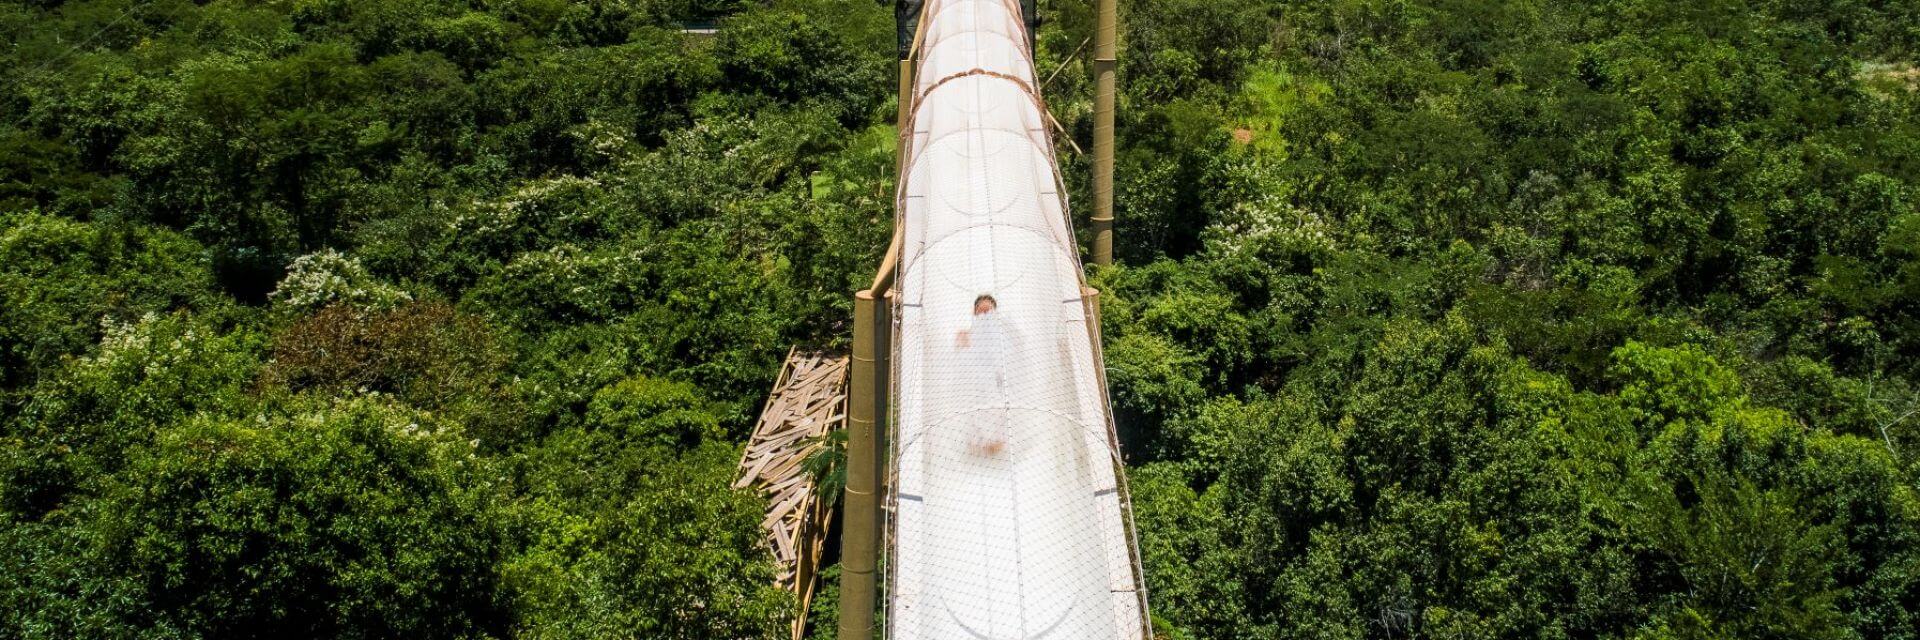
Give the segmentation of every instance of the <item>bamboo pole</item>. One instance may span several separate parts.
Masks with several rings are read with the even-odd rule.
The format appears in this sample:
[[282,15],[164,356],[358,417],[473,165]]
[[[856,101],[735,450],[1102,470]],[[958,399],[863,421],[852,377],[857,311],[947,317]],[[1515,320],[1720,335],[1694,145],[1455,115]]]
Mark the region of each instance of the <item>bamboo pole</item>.
[[880,333],[890,327],[885,305],[877,304],[872,290],[855,293],[854,328],[849,390],[847,461],[841,560],[841,608],[838,633],[839,640],[873,640],[877,590],[876,569],[879,552],[877,545],[880,533],[879,492],[878,409],[884,401],[876,359],[884,345]]
[[1096,12],[1095,53],[1093,63],[1096,83],[1093,142],[1094,167],[1093,172],[1094,210],[1091,218],[1094,262],[1099,265],[1111,265],[1113,258],[1113,233],[1115,220],[1113,204],[1114,138],[1114,123],[1116,79],[1116,0],[1095,0]]
[[913,104],[913,62],[912,57],[900,59],[898,63],[897,86],[898,95],[897,122],[899,137],[904,140],[910,139],[905,130],[910,120]]

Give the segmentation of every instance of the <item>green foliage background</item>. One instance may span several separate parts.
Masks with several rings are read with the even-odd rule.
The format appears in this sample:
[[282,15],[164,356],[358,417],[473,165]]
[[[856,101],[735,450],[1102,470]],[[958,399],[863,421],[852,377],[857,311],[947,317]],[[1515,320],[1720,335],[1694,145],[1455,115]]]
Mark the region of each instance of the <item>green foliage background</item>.
[[[870,270],[891,219],[890,83],[892,20],[883,6],[835,1],[254,1],[99,0],[0,4],[0,302],[0,638],[366,637],[741,638],[775,636],[793,615],[792,597],[772,588],[757,497],[728,488],[748,421],[788,344],[832,341],[860,272]],[[684,22],[717,23],[716,36],[682,34]]]
[[[1920,319],[1920,75],[1920,4],[1879,2],[1364,0],[1318,2],[1124,0],[1118,241],[1125,266],[1097,273],[1114,401],[1129,460],[1156,629],[1172,638],[1913,638],[1920,635]],[[1049,96],[1076,132],[1090,128],[1085,67],[1069,64]],[[1073,6],[1040,33],[1046,68],[1089,34],[1090,14]],[[1072,164],[1069,181],[1085,193],[1085,160]]]
[[[788,345],[843,340],[849,293],[870,276],[891,224],[893,27],[889,7],[863,0],[214,0],[11,0],[0,9],[0,396],[0,638],[545,637],[741,638],[778,636],[794,611],[757,544],[761,504],[726,487],[750,418]],[[1119,267],[1100,270],[1109,374],[1127,456],[1156,628],[1166,638],[1916,638],[1920,623],[1920,4],[1875,1],[1123,0]],[[1040,65],[1052,111],[1083,142],[1091,131],[1090,76],[1076,52],[1092,24],[1087,3],[1041,1]],[[1088,159],[1062,148],[1069,188],[1085,203]],[[682,34],[682,24],[712,22],[716,35]],[[830,585],[813,609],[831,621]]]

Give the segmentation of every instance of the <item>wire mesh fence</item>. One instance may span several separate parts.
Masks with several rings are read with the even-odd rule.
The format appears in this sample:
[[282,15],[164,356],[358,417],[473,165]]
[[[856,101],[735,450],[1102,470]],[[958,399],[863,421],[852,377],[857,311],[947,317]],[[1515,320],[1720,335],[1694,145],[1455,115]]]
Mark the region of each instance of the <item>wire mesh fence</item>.
[[931,0],[924,10],[899,197],[903,241],[895,284],[894,422],[887,624],[890,638],[1139,638],[1145,633],[1145,606],[1094,330],[1042,104],[1033,87],[1034,66],[1019,8],[1010,0]]

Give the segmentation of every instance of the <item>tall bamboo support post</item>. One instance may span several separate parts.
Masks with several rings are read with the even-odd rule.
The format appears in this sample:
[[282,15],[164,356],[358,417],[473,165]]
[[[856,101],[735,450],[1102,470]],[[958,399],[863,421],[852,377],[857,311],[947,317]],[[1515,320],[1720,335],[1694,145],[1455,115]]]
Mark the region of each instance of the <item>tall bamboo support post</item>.
[[911,58],[901,58],[898,63],[898,98],[897,121],[900,134],[904,140],[908,133],[906,129],[911,115],[913,87],[912,82],[913,73],[912,62]]
[[881,527],[879,509],[881,469],[880,424],[885,398],[884,375],[878,365],[890,333],[889,309],[870,290],[855,293],[855,316],[849,391],[847,461],[841,560],[841,609],[838,637],[842,640],[873,640],[876,607],[878,549]]
[[1113,260],[1114,203],[1113,180],[1115,148],[1114,129],[1116,98],[1116,0],[1095,0],[1096,18],[1094,68],[1096,92],[1094,110],[1093,152],[1094,156],[1093,179],[1093,213],[1091,218],[1093,237],[1093,260],[1098,265],[1110,265]]

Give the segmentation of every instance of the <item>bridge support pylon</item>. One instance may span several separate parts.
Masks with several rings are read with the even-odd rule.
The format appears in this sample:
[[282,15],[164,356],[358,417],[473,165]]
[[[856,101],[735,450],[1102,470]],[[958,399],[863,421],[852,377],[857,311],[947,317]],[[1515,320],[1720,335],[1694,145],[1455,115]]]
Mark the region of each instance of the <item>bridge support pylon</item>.
[[1093,137],[1093,212],[1090,220],[1093,239],[1093,263],[1103,266],[1113,264],[1114,207],[1115,117],[1116,101],[1117,33],[1116,0],[1095,0],[1096,18],[1093,67],[1095,78],[1095,91]]
[[875,621],[880,536],[882,527],[879,509],[884,471],[882,438],[887,397],[886,367],[884,362],[890,350],[891,327],[890,304],[873,289],[855,293],[854,325],[849,387],[847,459],[841,558],[839,640],[872,640],[875,636]]

